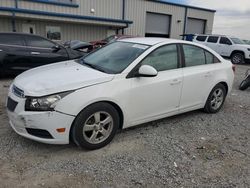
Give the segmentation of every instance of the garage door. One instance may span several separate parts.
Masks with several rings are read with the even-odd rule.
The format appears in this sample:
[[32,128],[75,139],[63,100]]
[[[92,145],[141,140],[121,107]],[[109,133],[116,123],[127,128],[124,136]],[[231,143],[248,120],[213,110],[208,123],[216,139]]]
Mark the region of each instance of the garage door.
[[148,37],[164,37],[169,38],[170,26],[171,16],[162,14],[151,13],[147,13],[146,16],[146,31],[145,36]]
[[205,20],[190,18],[188,18],[187,23],[187,27],[186,34],[204,34],[205,29],[205,25],[206,21]]

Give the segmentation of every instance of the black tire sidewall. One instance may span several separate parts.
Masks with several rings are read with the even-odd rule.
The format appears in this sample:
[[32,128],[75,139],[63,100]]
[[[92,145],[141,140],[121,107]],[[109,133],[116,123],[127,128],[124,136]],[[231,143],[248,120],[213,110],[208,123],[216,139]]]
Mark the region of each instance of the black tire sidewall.
[[[119,115],[116,109],[111,105],[107,103],[101,102],[100,103],[96,103],[91,105],[87,107],[79,113],[74,122],[72,126],[72,130],[71,132],[73,140],[77,145],[83,148],[90,150],[98,149],[105,146],[106,145],[111,142],[115,135],[119,127]],[[107,139],[100,143],[96,144],[92,144],[86,141],[83,136],[83,130],[84,122],[93,114],[98,111],[102,111],[107,112],[112,116],[113,120],[113,129],[110,135]]]
[[241,90],[245,90],[249,87],[250,83],[249,84],[250,80],[243,80],[240,85],[239,88]]
[[[208,113],[217,113],[222,107],[225,101],[226,97],[227,94],[226,89],[224,85],[219,83],[220,84],[218,84],[214,87],[210,93],[206,102],[206,104],[204,108],[204,110]],[[215,90],[221,88],[223,92],[223,101],[221,105],[218,109],[214,110],[211,105],[212,96]]]
[[[233,53],[231,60],[233,64],[243,64],[244,62],[244,55],[240,53],[235,53],[234,55]],[[241,58],[241,62],[238,63],[234,62],[233,63],[233,58],[236,56],[240,56]]]

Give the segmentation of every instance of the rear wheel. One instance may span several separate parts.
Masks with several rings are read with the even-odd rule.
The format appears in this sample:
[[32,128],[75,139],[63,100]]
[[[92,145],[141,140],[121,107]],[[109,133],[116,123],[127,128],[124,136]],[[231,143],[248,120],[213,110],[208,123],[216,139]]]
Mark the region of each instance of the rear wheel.
[[107,103],[99,102],[101,103],[96,103],[88,107],[81,112],[76,118],[73,124],[73,127],[71,132],[73,140],[78,146],[91,150],[96,149],[103,147],[112,141],[114,137],[119,126],[119,115],[115,108],[111,105]]
[[224,85],[222,84],[217,84],[210,93],[208,99],[207,98],[206,104],[204,108],[205,112],[210,113],[217,113],[222,107],[224,103],[226,96],[226,89]]
[[245,63],[244,54],[240,53],[234,53],[231,58],[232,63],[235,64],[240,64]]

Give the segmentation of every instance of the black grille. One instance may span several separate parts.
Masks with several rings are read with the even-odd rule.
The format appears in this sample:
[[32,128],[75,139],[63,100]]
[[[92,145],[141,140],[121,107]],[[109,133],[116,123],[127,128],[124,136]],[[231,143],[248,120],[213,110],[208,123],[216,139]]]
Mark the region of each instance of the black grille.
[[7,107],[9,111],[14,112],[15,109],[18,103],[18,102],[15,101],[9,97],[8,98],[7,103]]
[[13,84],[12,90],[15,95],[19,97],[24,98],[25,96],[24,95],[24,91],[20,89],[14,85]]
[[52,135],[46,130],[39,129],[27,128],[26,129],[26,130],[29,134],[37,137],[49,139],[53,139]]

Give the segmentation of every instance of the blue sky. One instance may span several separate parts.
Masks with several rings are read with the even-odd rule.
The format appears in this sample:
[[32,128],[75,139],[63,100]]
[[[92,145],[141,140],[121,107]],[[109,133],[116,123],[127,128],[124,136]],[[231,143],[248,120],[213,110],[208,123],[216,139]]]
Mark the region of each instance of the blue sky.
[[222,34],[234,36],[244,39],[246,39],[250,40],[250,0],[165,0],[165,1],[184,4],[206,8],[214,9],[217,10],[215,17],[214,24],[213,33],[220,34]]

